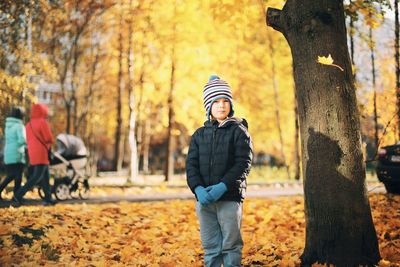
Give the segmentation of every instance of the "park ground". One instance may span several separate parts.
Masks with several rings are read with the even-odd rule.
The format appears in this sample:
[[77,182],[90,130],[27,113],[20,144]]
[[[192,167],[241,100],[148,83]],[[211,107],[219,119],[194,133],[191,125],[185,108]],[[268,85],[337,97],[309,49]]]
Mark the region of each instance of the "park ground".
[[[195,202],[190,192],[183,185],[173,182],[156,186],[155,184],[129,185],[117,179],[108,180],[104,178],[99,180],[93,180],[92,194],[88,200],[71,199],[50,207],[42,207],[35,191],[28,194],[29,204],[18,208],[2,205],[0,221],[0,266],[202,266],[203,253],[199,237],[199,227],[194,209]],[[303,200],[300,183],[276,183],[249,185],[249,195],[244,204],[243,235],[244,241],[243,266],[298,266],[304,242],[304,223]],[[369,182],[371,208],[379,240],[382,259],[378,266],[400,266],[400,196],[386,194],[379,183]],[[6,196],[11,196],[11,191]]]

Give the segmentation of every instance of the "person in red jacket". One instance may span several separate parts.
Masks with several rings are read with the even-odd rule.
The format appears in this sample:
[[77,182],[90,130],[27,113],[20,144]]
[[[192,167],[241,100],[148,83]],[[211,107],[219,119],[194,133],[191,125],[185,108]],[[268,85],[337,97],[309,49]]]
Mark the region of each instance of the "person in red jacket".
[[32,174],[25,185],[18,190],[15,195],[14,200],[19,206],[22,202],[23,196],[37,184],[40,184],[44,192],[45,196],[44,205],[54,205],[55,203],[51,197],[51,190],[49,182],[50,177],[49,174],[49,165],[48,152],[54,142],[52,132],[46,119],[48,115],[48,111],[47,106],[40,104],[34,104],[32,107],[30,121],[25,125],[26,132],[29,160],[32,170]]

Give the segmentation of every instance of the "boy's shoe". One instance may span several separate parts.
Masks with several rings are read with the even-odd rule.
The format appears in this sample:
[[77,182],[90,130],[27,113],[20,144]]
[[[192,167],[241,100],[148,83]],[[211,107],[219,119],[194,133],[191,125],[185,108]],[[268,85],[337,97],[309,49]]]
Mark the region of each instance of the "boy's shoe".
[[42,202],[42,205],[45,206],[52,206],[56,205],[57,202],[53,200],[46,200]]

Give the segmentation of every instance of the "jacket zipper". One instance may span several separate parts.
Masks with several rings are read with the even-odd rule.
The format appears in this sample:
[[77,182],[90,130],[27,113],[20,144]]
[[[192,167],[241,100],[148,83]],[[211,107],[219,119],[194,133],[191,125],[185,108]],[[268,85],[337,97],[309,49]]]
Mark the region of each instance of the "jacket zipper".
[[215,128],[213,129],[212,140],[211,146],[210,161],[209,178],[209,186],[211,183],[211,177],[213,165],[214,161],[213,154],[215,139],[216,132],[217,128]]

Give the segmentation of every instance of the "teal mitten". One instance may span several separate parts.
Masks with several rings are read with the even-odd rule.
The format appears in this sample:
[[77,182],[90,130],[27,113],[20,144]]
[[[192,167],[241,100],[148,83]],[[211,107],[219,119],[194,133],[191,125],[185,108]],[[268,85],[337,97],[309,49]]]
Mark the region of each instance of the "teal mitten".
[[213,202],[213,199],[203,186],[198,186],[195,188],[195,192],[199,202],[203,205],[205,206]]
[[210,186],[206,188],[206,191],[208,191],[208,194],[212,197],[213,201],[214,202],[220,199],[222,196],[227,190],[227,189],[226,185],[222,182],[219,183],[215,185]]

